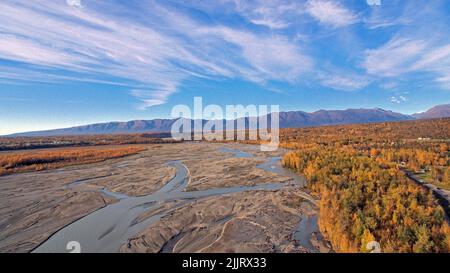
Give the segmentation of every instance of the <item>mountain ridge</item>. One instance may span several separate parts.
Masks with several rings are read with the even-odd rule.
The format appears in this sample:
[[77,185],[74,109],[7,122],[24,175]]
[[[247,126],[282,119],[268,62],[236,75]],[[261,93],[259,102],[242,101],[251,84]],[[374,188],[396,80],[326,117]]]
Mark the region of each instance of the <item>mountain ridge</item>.
[[450,117],[450,104],[444,104],[440,105],[437,105],[431,108],[424,112],[420,113],[413,114],[412,116],[418,119],[428,119],[433,118]]
[[[408,115],[378,108],[367,109],[363,108],[359,108],[340,110],[319,110],[312,112],[296,111],[279,112],[280,128],[298,127],[296,128],[318,126],[367,123],[380,122],[399,121],[432,118],[450,117],[450,104],[436,106],[423,113]],[[7,136],[13,137],[22,136],[54,136],[77,135],[111,134],[130,133],[159,132],[169,132],[172,125],[178,118],[176,119],[159,119],[143,120],[145,119],[126,121],[122,122],[116,121],[101,123],[97,123],[58,129],[16,133]],[[233,121],[244,119],[246,124],[248,124],[248,118],[240,118]],[[203,125],[208,120],[202,120]],[[270,120],[270,113],[268,119]]]

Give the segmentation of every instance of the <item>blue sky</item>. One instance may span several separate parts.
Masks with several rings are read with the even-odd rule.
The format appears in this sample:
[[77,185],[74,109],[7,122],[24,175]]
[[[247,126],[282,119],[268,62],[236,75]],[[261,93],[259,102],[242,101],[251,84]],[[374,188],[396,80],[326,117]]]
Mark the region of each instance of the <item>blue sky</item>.
[[242,1],[238,0],[193,1],[154,1],[72,0],[24,1],[2,0],[0,6],[0,135],[23,131],[47,129],[116,120],[169,118],[172,107],[177,104],[193,104],[193,96],[202,96],[205,104],[279,104],[281,111],[296,110],[313,111],[322,109],[371,108],[378,107],[406,113],[422,112],[435,104],[450,103],[450,1],[435,1],[411,0],[405,1],[381,0],[381,5],[369,5],[366,0],[333,1],[319,0]]

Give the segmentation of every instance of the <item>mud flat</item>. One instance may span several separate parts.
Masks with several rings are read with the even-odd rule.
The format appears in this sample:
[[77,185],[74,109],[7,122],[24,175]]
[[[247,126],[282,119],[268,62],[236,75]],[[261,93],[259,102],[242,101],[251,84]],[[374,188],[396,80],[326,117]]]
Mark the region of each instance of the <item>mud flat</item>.
[[304,202],[296,189],[288,189],[268,191],[243,192],[198,200],[174,210],[159,221],[131,238],[121,248],[121,252],[311,252],[315,251],[296,243],[293,234],[302,214],[307,213],[314,213],[314,208],[309,202]]
[[26,252],[33,249],[37,252],[67,252],[65,247],[68,241],[79,241],[83,252],[299,252],[328,251],[313,224],[303,230],[298,228],[304,215],[317,216],[316,200],[301,187],[304,182],[301,178],[281,168],[279,157],[284,151],[261,153],[257,146],[234,144],[196,143],[182,143],[166,145],[147,145],[147,150],[131,156],[93,164],[76,166],[44,172],[27,173],[0,177],[1,198],[0,203],[0,252]]
[[155,192],[175,175],[175,168],[169,167],[156,160],[150,155],[160,145],[148,145],[148,152],[118,159],[113,159],[97,163],[73,166],[46,171],[15,174],[0,177],[0,252],[28,252],[44,241],[55,232],[65,226],[99,209],[116,202],[121,194],[133,196]]

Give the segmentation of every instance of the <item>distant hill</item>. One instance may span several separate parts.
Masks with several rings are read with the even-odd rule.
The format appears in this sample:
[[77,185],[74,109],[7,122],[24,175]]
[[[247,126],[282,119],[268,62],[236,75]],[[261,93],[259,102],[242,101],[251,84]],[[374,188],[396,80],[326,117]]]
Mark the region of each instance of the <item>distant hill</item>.
[[450,104],[445,104],[441,105],[438,105],[434,107],[433,107],[425,112],[413,114],[412,116],[418,119],[424,119],[439,118],[450,117]]
[[414,119],[411,116],[393,112],[377,108],[373,109],[358,109],[336,110],[321,110],[310,113],[300,111],[282,112],[280,114],[280,128],[299,127],[317,126],[328,125],[363,123],[377,122],[398,121]]
[[[336,110],[321,110],[310,113],[300,111],[280,112],[280,128],[299,127],[305,127],[327,125],[377,122],[398,121],[409,120],[414,119],[414,117],[377,108],[373,109],[358,109]],[[155,119],[151,120],[136,120],[125,122],[112,122],[92,124],[60,129],[19,133],[10,136],[52,136],[75,135],[110,134],[131,133],[154,132],[169,132],[176,119]],[[248,123],[248,118],[244,118],[247,125]],[[205,119],[203,123],[207,122]]]
[[115,122],[99,123],[60,129],[28,132],[14,134],[10,136],[54,136],[77,135],[113,134],[117,134],[153,132],[169,132],[172,125],[175,119],[156,119],[152,120],[136,120],[124,122]]

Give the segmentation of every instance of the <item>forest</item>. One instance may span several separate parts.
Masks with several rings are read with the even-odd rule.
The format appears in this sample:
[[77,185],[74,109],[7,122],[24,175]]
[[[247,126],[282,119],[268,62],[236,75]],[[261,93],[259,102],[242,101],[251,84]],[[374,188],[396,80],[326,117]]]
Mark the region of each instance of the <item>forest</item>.
[[379,242],[383,252],[450,252],[450,228],[444,211],[431,191],[408,178],[404,173],[408,171],[440,186],[450,186],[449,173],[449,162],[450,119],[431,120],[355,125],[331,126],[316,128],[292,129],[281,130],[282,146],[293,150],[284,156],[283,165],[304,175],[312,192],[320,196],[320,215],[319,222],[320,230],[338,252],[368,252],[367,243],[371,241]]
[[114,134],[92,135],[59,136],[20,137],[0,137],[0,151],[35,149],[70,147],[90,146],[107,145],[139,144],[156,144],[173,143],[178,141],[170,139],[170,133],[139,133],[137,134]]
[[117,158],[137,153],[146,149],[144,148],[136,146],[130,147],[103,147],[90,147],[68,148],[55,149],[36,151],[31,151],[0,153],[0,176],[19,172],[32,171],[39,171],[58,168],[71,165],[93,163],[113,158]]

